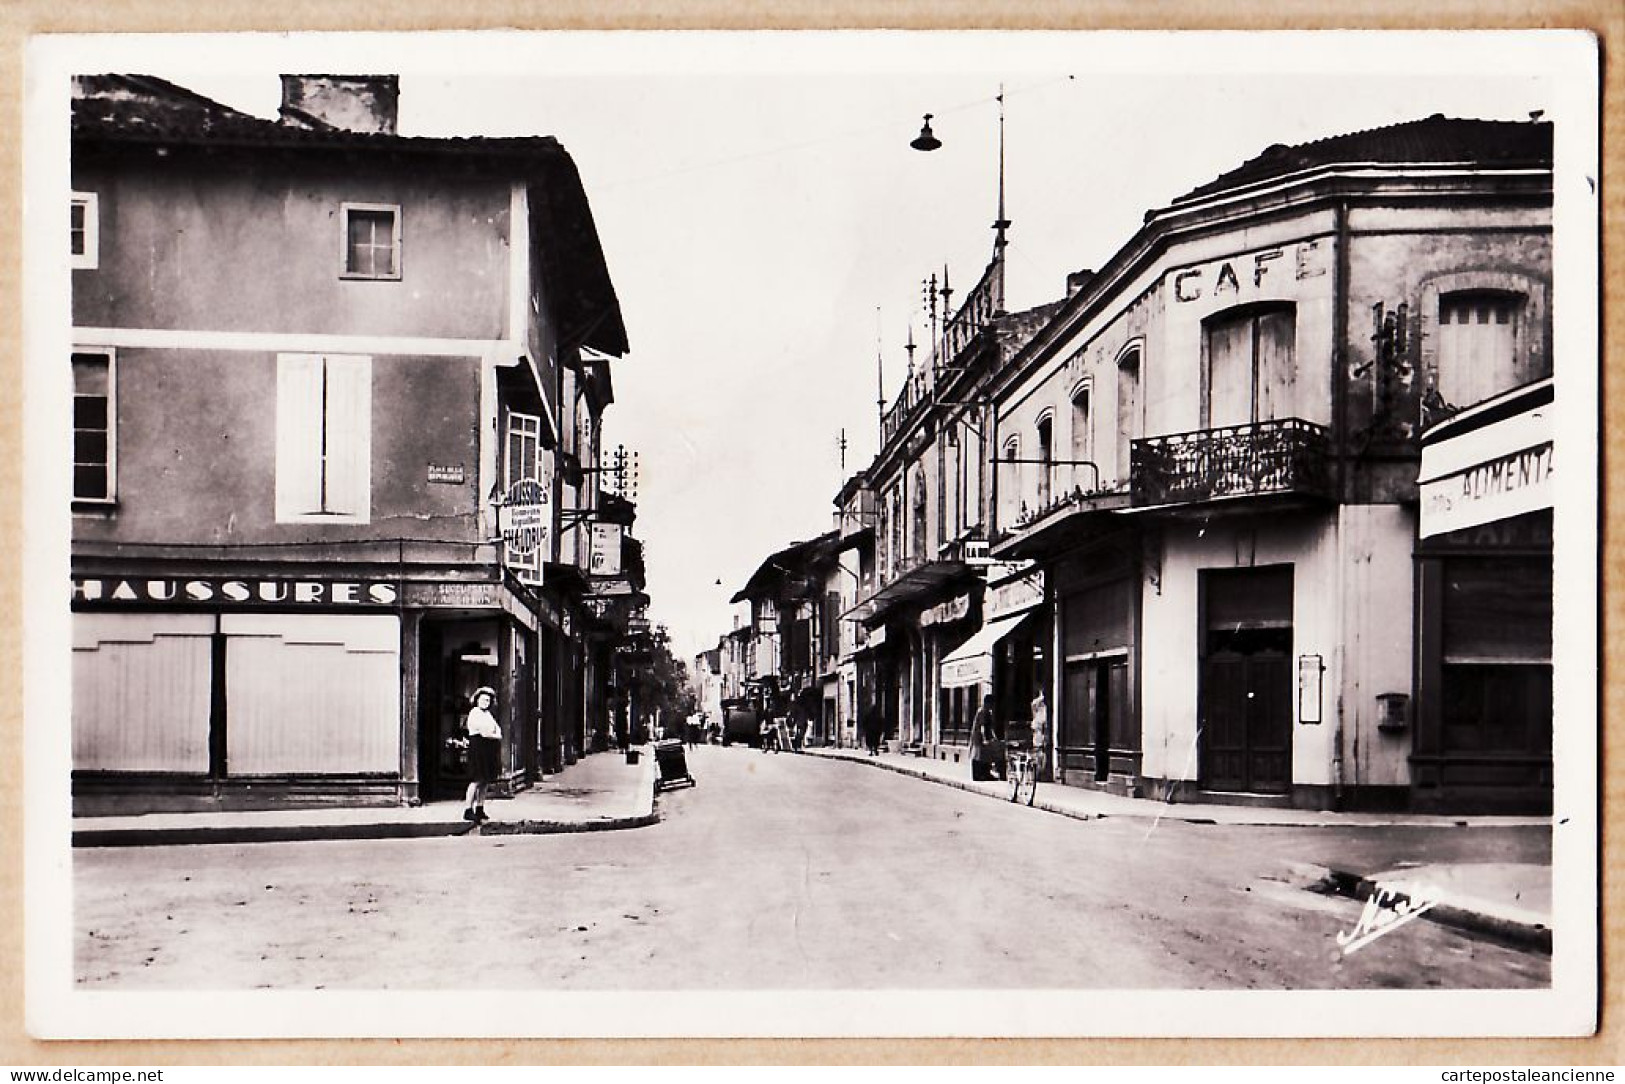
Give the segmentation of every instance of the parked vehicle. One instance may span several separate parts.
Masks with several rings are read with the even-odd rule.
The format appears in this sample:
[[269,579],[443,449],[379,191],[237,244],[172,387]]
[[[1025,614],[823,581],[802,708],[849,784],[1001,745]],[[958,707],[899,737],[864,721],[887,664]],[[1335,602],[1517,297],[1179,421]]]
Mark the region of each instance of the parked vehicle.
[[761,712],[747,702],[737,701],[723,705],[723,719],[722,742],[725,746],[737,743],[746,744],[754,748],[759,747]]

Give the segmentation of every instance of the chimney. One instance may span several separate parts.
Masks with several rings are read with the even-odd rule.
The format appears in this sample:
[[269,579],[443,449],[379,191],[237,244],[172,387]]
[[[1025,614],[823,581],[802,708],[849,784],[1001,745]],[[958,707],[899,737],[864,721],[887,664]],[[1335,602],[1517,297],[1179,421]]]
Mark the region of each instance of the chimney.
[[1074,296],[1084,288],[1093,279],[1095,272],[1091,269],[1081,269],[1068,274],[1066,278],[1066,296],[1069,298]]
[[397,130],[399,77],[394,75],[282,75],[282,103],[279,111],[282,124],[313,130],[339,130],[359,133],[395,135]]

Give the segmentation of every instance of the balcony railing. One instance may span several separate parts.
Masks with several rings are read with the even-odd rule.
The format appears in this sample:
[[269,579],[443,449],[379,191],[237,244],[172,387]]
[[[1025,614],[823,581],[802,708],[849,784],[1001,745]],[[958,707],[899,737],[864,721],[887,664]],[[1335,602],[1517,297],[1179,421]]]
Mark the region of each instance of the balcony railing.
[[1327,436],[1325,428],[1299,419],[1279,419],[1252,424],[1134,440],[1131,446],[1131,503],[1136,507],[1182,504],[1240,497],[1282,494],[1326,496],[1330,493],[1327,465]]

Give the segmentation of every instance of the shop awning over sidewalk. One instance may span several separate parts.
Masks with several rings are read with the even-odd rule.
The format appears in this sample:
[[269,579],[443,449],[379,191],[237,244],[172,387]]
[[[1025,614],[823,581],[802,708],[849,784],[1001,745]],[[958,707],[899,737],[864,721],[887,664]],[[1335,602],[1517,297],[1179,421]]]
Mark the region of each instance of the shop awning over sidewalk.
[[948,654],[940,665],[940,685],[944,688],[957,688],[975,684],[990,685],[992,677],[992,652],[997,643],[1018,628],[1031,614],[1032,610],[1006,615],[986,623],[963,644]]

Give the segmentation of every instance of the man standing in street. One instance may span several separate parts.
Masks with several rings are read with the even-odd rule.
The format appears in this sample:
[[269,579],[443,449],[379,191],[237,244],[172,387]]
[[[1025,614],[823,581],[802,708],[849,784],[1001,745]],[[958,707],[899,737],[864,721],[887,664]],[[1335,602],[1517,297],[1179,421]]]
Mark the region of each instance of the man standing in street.
[[972,781],[982,781],[996,779],[1002,776],[999,738],[993,716],[994,696],[986,694],[973,719],[970,752]]

